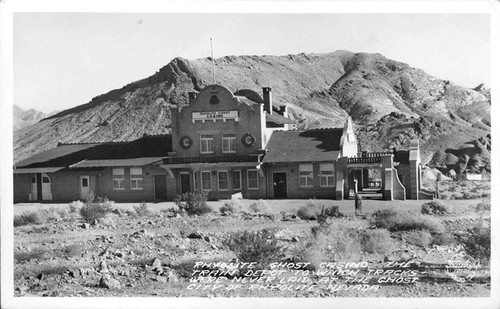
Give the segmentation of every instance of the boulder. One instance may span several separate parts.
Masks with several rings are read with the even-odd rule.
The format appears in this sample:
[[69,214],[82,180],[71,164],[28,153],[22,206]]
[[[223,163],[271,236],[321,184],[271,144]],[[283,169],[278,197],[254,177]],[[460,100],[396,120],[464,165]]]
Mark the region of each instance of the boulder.
[[99,283],[99,287],[111,289],[121,289],[121,285],[119,281],[113,278],[109,275],[108,274],[104,274],[101,278]]

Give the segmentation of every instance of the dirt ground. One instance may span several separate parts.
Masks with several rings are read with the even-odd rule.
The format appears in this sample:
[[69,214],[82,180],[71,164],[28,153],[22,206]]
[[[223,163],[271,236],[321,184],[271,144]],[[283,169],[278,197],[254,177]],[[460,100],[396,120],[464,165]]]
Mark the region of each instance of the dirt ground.
[[[179,215],[167,210],[176,206],[172,203],[151,203],[146,205],[150,213],[141,215],[134,214],[134,204],[112,204],[117,210],[95,225],[85,223],[77,212],[64,214],[43,224],[19,226],[14,229],[14,296],[150,296],[173,297],[486,297],[490,295],[489,263],[479,262],[464,255],[464,248],[460,243],[415,245],[402,239],[400,234],[390,233],[395,249],[389,253],[363,254],[352,260],[352,265],[340,264],[333,260],[316,260],[316,267],[305,266],[293,256],[300,250],[310,250],[303,246],[312,237],[311,230],[319,225],[318,220],[303,220],[296,216],[297,210],[307,204],[308,200],[266,200],[268,207],[265,211],[251,211],[252,200],[241,200],[242,210],[224,215],[217,210],[228,201],[207,202],[214,211],[206,215],[196,216]],[[285,264],[270,264],[260,269],[242,265],[236,252],[229,249],[224,241],[232,233],[240,231],[259,231],[269,228],[272,232],[271,239],[284,248],[284,258],[269,261]],[[372,229],[372,216],[378,210],[391,208],[420,215],[421,206],[425,201],[397,201],[363,200],[363,216],[354,216],[354,201],[315,200],[316,205],[338,205],[343,217],[327,219],[331,226],[343,226],[360,230]],[[479,223],[489,222],[489,211],[479,213],[476,207],[483,200],[442,200],[451,212],[442,216],[427,215],[437,220],[456,238]],[[14,209],[15,215],[42,209],[49,211],[69,209],[69,204],[15,204]],[[459,271],[450,267],[452,260],[466,265]],[[267,270],[267,273],[251,274],[258,270]]]

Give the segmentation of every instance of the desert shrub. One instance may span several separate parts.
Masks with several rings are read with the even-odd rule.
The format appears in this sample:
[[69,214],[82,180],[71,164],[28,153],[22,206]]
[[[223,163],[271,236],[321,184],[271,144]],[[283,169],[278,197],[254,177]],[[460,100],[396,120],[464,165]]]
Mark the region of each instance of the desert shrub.
[[444,231],[444,227],[437,219],[417,215],[407,212],[400,212],[393,209],[383,209],[375,212],[374,217],[372,220],[372,224],[379,228],[385,228],[393,232],[415,230],[426,230],[432,233],[439,233]]
[[257,269],[261,269],[273,262],[278,262],[284,259],[284,252],[282,246],[279,245],[277,240],[274,238],[275,230],[271,229],[265,229],[258,231],[249,231],[247,230],[230,233],[227,238],[223,240],[223,244],[229,248],[229,250],[233,251],[241,262],[257,262]]
[[449,207],[445,205],[439,201],[435,200],[430,202],[424,203],[421,207],[421,213],[424,214],[433,214],[442,215],[446,214],[450,212]]
[[491,226],[486,226],[478,225],[468,231],[469,235],[462,240],[466,253],[475,258],[483,262],[488,263],[490,259],[491,253]]
[[241,211],[242,207],[241,203],[237,200],[230,200],[232,201],[225,202],[225,204],[220,208],[220,212],[224,214],[229,213],[236,213],[240,211]]
[[381,253],[389,254],[393,252],[395,247],[393,239],[390,237],[390,233],[385,229],[369,229],[361,232],[360,239],[363,251],[368,253],[372,253],[383,254]]
[[42,224],[42,220],[37,212],[30,212],[26,211],[22,213],[22,214],[14,216],[14,220],[13,222],[15,227],[27,225],[31,225]]
[[269,206],[267,202],[265,200],[259,199],[258,201],[254,202],[250,205],[250,208],[253,212],[258,213],[268,212],[269,210]]
[[304,220],[313,220],[326,221],[327,218],[332,217],[341,217],[343,214],[339,211],[339,207],[335,205],[325,206],[325,205],[314,200],[310,200],[305,206],[301,207],[297,212],[297,216]]
[[432,236],[431,235],[428,231],[420,230],[409,230],[401,232],[401,236],[402,240],[409,244],[417,245],[418,246],[422,247],[426,247],[430,245],[432,240]]
[[317,211],[315,208],[307,206],[302,206],[297,212],[297,216],[304,220],[317,220],[318,214],[317,215]]
[[105,217],[106,215],[112,211],[112,208],[107,200],[106,199],[101,202],[87,202],[80,210],[80,214],[81,216],[84,220],[85,221],[89,223],[94,223],[94,221],[98,220]]
[[25,252],[18,251],[14,252],[14,258],[17,263],[19,263],[36,259],[40,260],[44,258],[44,257],[47,253],[47,250],[39,248],[33,248],[35,249]]
[[40,217],[42,222],[52,221],[56,221],[60,219],[61,219],[61,217],[58,210],[54,207],[52,207],[48,209],[42,209],[38,211],[38,213]]
[[82,208],[84,204],[80,201],[74,201],[69,204],[69,212],[73,214],[73,213],[77,213]]
[[326,223],[322,223],[312,228],[312,233],[313,237],[308,242],[300,254],[301,260],[309,262],[315,267],[317,268],[320,263],[326,261],[350,261],[352,262],[361,259],[363,250],[360,240],[360,232],[355,228],[346,226],[345,224],[339,223],[332,224]]
[[143,216],[148,217],[153,215],[153,212],[150,210],[145,202],[142,202],[139,206],[135,206],[133,207],[137,215],[142,217]]
[[202,192],[186,192],[185,194],[179,195],[174,199],[174,203],[178,206],[180,213],[186,213],[189,215],[202,215],[213,211],[207,203],[207,197],[206,193]]
[[455,237],[450,233],[447,231],[445,231],[441,233],[434,234],[432,240],[431,245],[448,245],[448,246],[452,245],[456,243]]
[[491,200],[485,200],[487,201],[483,201],[474,206],[475,211],[480,212],[478,213],[483,213],[491,210]]

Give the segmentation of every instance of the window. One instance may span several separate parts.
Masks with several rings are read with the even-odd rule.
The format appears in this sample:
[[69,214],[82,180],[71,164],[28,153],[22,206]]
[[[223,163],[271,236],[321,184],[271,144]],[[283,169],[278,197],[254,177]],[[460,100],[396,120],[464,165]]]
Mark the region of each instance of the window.
[[48,177],[47,176],[43,176],[42,179],[42,183],[50,183],[50,181]]
[[257,170],[248,170],[247,173],[247,185],[249,189],[258,189],[259,186],[258,181],[258,174]]
[[200,136],[200,152],[203,153],[213,153],[213,136],[209,134],[203,134],[201,135]]
[[239,170],[235,170],[233,171],[232,172],[232,189],[235,190],[241,190],[241,171]]
[[218,171],[218,190],[222,191],[227,190],[228,190],[228,172],[226,171]]
[[125,188],[125,177],[124,168],[113,168],[113,189],[116,190],[124,190]]
[[223,153],[232,153],[236,152],[235,143],[235,134],[223,134],[222,137],[222,145]]
[[333,187],[334,185],[334,167],[333,163],[327,163],[323,164],[320,164],[320,186],[323,187]]
[[143,182],[142,167],[131,167],[130,170],[130,175],[131,189],[134,190],[142,190],[143,188]]
[[84,187],[89,187],[88,180],[90,180],[86,177],[82,177],[81,179],[82,183],[81,186]]
[[202,171],[201,174],[201,179],[202,181],[201,186],[202,190],[210,190],[212,189],[211,176],[211,172],[209,171]]
[[199,190],[198,181],[198,172],[193,172],[194,186],[194,190],[197,191]]
[[299,167],[299,186],[302,187],[312,187],[313,185],[313,165],[311,164],[300,164]]

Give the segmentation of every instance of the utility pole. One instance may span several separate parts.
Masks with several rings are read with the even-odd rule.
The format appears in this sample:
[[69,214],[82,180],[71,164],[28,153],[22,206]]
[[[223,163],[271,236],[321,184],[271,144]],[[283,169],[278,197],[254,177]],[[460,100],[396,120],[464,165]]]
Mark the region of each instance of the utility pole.
[[214,58],[213,51],[212,38],[210,38],[211,57],[212,61],[212,72],[213,80],[213,84],[216,84],[215,77],[215,69]]

